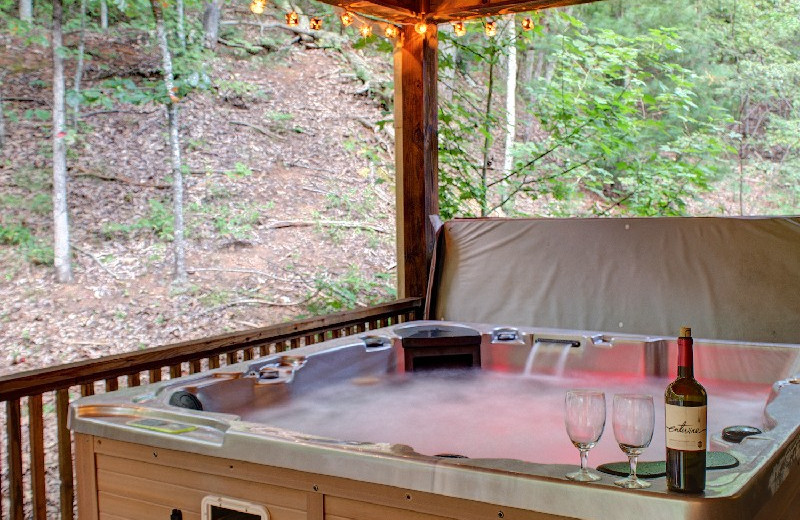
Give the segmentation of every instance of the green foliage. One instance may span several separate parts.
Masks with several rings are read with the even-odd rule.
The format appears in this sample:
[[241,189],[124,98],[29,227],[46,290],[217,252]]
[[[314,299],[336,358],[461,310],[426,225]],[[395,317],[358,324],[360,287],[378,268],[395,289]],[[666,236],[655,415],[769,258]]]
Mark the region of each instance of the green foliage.
[[335,278],[326,272],[319,273],[314,280],[314,291],[306,304],[307,311],[312,315],[321,315],[339,311],[352,309],[358,306],[368,306],[396,298],[396,292],[389,275],[379,273],[369,277],[360,271],[357,266],[353,265],[342,275]]
[[[535,200],[544,196],[554,202],[553,212],[606,214],[610,212],[639,215],[683,215],[687,201],[705,189],[716,174],[717,159],[725,149],[718,135],[726,118],[724,111],[713,107],[712,116],[697,114],[697,76],[674,61],[682,53],[673,31],[654,29],[631,38],[607,29],[595,30],[564,12],[550,22],[560,30],[541,37],[550,41],[541,47],[550,50],[549,60],[553,69],[552,78],[539,77],[526,86],[530,100],[529,116],[543,130],[541,138],[517,144],[514,150],[514,168],[505,178],[499,171],[487,174],[477,155],[481,142],[490,143],[501,120],[489,107],[480,106],[487,94],[454,91],[452,102],[443,104],[440,116],[440,158],[443,164],[439,203],[444,216],[487,214],[519,196]],[[481,66],[491,74],[493,62],[500,55],[487,43],[476,42],[471,67]]]
[[172,241],[174,232],[174,217],[170,207],[165,205],[164,201],[157,199],[148,199],[149,211],[147,215],[130,224],[111,223],[104,226],[103,233],[109,238],[119,234],[127,234],[133,232],[142,230],[154,233],[160,239],[166,241]]
[[6,225],[0,224],[0,244],[16,246],[20,252],[28,262],[41,265],[52,265],[54,256],[53,250],[32,234],[29,228],[17,223]]
[[226,171],[224,173],[229,179],[248,177],[252,175],[252,171],[250,167],[243,163],[237,162],[232,170]]

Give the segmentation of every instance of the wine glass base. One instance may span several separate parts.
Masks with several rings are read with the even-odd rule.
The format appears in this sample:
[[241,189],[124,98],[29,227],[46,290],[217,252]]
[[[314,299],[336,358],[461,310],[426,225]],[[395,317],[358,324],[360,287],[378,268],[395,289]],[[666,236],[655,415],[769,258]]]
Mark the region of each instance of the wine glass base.
[[581,482],[594,482],[600,480],[601,476],[597,474],[587,471],[578,470],[578,471],[564,475],[569,480]]
[[651,487],[651,483],[646,481],[641,480],[637,478],[631,478],[626,478],[614,481],[614,484],[622,488],[629,489],[643,489]]

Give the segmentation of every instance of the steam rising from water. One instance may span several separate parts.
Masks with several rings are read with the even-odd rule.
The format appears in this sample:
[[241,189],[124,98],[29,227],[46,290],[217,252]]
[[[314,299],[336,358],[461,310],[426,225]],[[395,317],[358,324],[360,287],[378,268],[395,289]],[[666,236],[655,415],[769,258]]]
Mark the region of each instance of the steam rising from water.
[[[296,397],[279,406],[257,409],[247,407],[234,411],[244,419],[307,434],[346,441],[384,442],[408,445],[425,455],[458,454],[474,458],[511,458],[534,462],[577,464],[578,454],[566,434],[563,420],[564,394],[569,388],[596,388],[606,392],[607,421],[603,437],[589,455],[590,466],[626,459],[614,441],[611,410],[614,393],[631,392],[652,394],[656,405],[655,433],[651,446],[643,453],[642,460],[664,460],[664,429],[663,392],[669,381],[665,379],[591,373],[573,374],[569,377],[529,376],[476,370],[466,371],[444,370],[425,373],[387,375],[383,378],[356,378]],[[718,436],[723,427],[735,424],[747,424],[763,428],[763,408],[770,390],[769,385],[738,384],[703,381],[709,393],[709,433]]]

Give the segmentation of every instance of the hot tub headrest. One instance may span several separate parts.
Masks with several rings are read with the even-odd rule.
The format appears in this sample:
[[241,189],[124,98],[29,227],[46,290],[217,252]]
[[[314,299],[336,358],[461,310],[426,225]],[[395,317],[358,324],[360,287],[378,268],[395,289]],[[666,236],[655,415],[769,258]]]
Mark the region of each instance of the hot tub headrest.
[[437,245],[435,273],[429,286],[428,318],[459,321],[674,336],[682,325],[691,325],[697,337],[759,342],[800,343],[800,217],[728,218],[697,218],[566,219],[461,219],[445,222]]

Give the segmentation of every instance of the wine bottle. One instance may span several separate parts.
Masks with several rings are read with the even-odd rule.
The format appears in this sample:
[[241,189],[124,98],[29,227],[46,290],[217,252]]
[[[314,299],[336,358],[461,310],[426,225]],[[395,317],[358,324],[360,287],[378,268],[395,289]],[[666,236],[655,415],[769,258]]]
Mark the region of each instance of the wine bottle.
[[665,389],[666,461],[666,470],[667,486],[669,490],[686,493],[701,493],[705,487],[707,436],[707,392],[694,378],[693,367],[693,343],[690,327],[682,327],[678,341],[678,377]]

